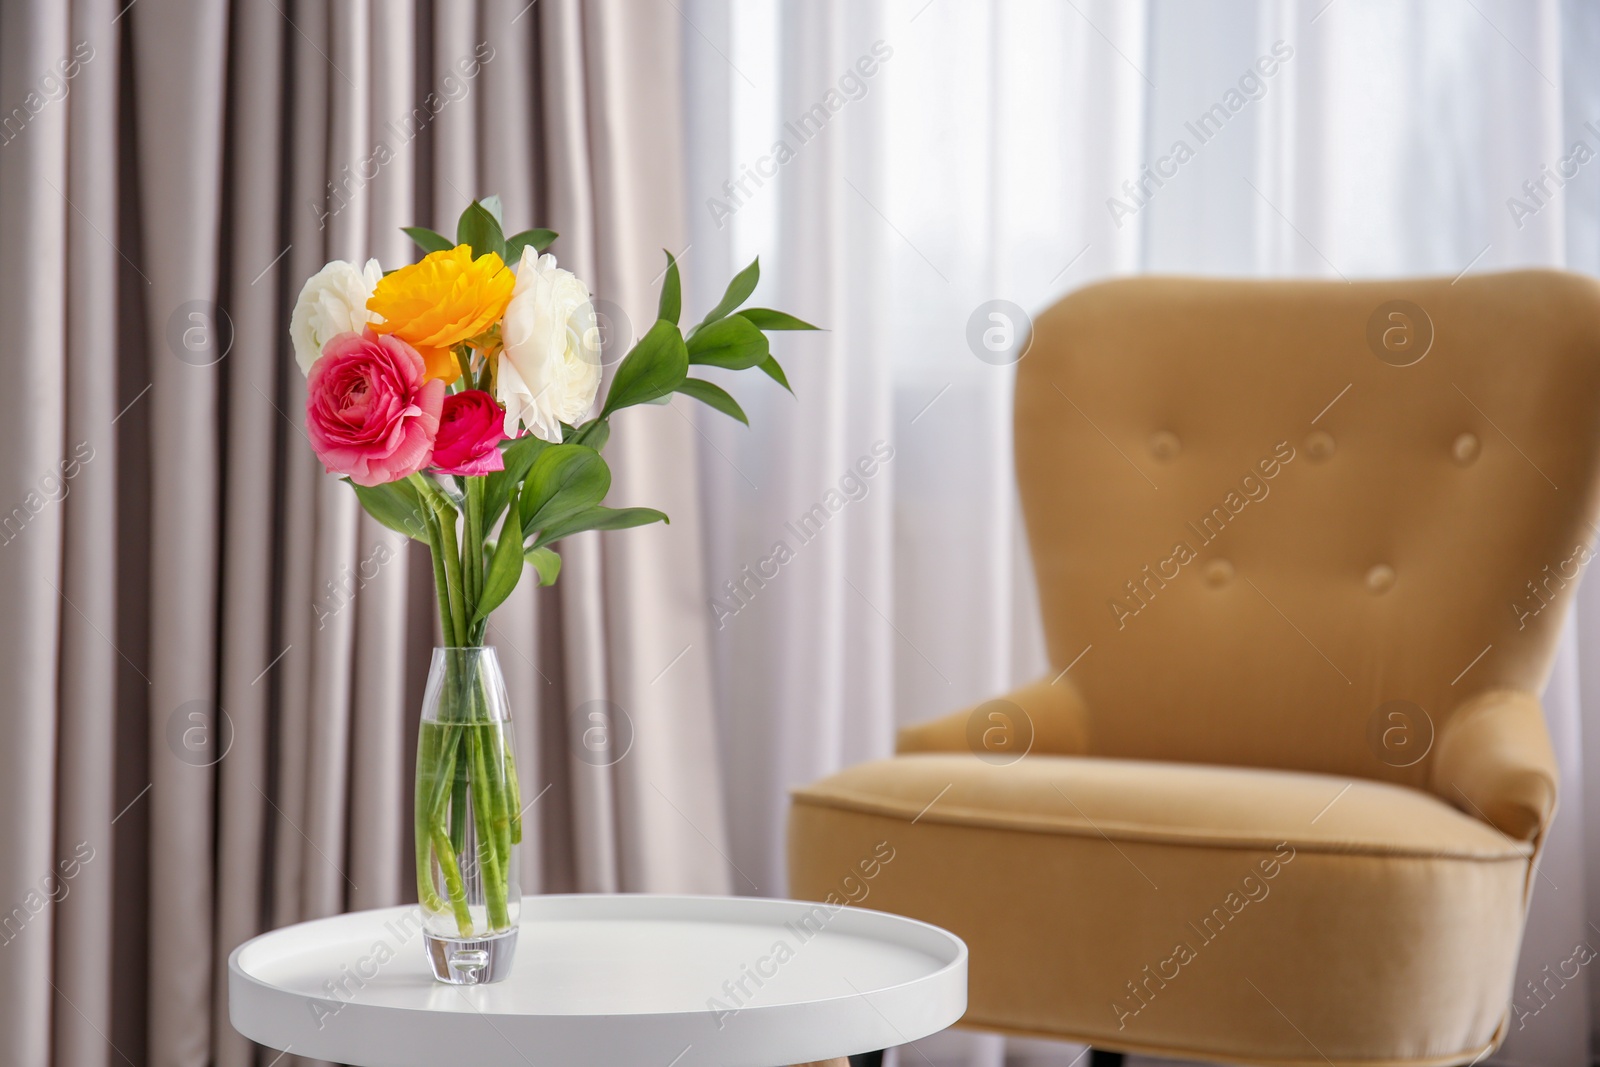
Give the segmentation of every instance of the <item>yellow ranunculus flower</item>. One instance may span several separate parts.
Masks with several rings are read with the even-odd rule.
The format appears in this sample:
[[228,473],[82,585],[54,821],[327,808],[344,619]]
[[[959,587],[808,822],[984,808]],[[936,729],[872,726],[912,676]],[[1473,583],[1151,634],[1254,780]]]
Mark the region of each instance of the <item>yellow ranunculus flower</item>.
[[379,280],[366,307],[383,318],[371,326],[379,334],[392,334],[413,346],[424,357],[428,377],[452,381],[461,373],[451,347],[480,334],[501,318],[513,293],[515,275],[494,252],[473,259],[470,246],[463,244],[452,249],[430,253],[417,263],[396,270]]

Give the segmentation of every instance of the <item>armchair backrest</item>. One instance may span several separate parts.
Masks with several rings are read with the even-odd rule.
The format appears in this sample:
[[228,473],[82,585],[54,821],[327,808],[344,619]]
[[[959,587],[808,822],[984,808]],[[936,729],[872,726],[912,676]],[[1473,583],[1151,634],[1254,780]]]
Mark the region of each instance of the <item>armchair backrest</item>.
[[1096,754],[1310,770],[1423,784],[1433,739],[1464,699],[1490,688],[1541,690],[1576,583],[1592,557],[1600,468],[1600,281],[1563,272],[1535,270],[1440,279],[1364,282],[1219,280],[1146,276],[1103,282],[1070,295],[1039,316],[1017,374],[1015,460],[1051,661],[1083,695]]

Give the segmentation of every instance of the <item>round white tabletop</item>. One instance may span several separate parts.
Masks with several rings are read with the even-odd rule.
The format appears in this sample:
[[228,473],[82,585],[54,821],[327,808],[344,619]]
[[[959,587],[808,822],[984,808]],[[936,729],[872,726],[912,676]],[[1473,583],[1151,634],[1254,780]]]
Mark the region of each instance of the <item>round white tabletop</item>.
[[488,986],[452,986],[434,982],[423,955],[420,911],[414,906],[350,913],[270,931],[236,948],[229,960],[229,1007],[233,1027],[255,1042],[304,1056],[366,1067],[754,1067],[778,1067],[878,1050],[932,1034],[958,1021],[966,1006],[967,949],[962,941],[937,927],[882,912],[786,900],[640,895],[548,895],[523,898],[518,949],[509,979]]

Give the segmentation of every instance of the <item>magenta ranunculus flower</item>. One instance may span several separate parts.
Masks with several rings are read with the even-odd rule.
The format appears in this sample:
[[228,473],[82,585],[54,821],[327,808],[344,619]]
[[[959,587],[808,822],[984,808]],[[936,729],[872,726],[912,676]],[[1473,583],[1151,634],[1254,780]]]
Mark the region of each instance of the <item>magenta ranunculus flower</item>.
[[458,475],[482,475],[504,469],[504,460],[498,444],[507,437],[504,432],[505,414],[490,393],[480,390],[465,390],[445,396],[431,464],[443,473]]
[[342,333],[330,339],[310,369],[307,382],[307,433],[314,449],[330,473],[348,475],[357,485],[374,486],[401,479],[426,468],[431,459],[446,387],[440,379],[427,380],[424,359],[413,347],[391,335],[379,336],[369,328],[362,333]]

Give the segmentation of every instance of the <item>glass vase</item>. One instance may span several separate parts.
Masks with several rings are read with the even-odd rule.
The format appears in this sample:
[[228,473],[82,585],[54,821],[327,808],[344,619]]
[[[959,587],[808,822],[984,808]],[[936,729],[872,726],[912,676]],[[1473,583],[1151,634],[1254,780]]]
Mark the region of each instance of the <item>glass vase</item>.
[[422,711],[416,766],[415,823],[418,899],[423,913],[425,947],[435,978],[445,983],[468,985],[499,981],[509,974],[517,940],[520,906],[517,851],[521,838],[521,807],[508,698],[495,650],[489,647],[434,648]]

